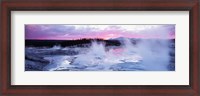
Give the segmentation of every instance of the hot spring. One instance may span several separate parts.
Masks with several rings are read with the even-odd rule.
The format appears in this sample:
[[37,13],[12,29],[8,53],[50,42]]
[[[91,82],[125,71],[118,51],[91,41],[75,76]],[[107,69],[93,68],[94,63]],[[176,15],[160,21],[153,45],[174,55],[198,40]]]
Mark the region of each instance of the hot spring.
[[75,55],[66,55],[46,56],[45,59],[49,60],[50,64],[44,68],[44,70],[59,71],[165,71],[169,70],[168,66],[170,62],[170,57],[169,53],[171,49],[169,47],[169,40],[141,40],[136,44],[133,43],[131,39],[127,38],[125,38],[119,42],[121,42],[121,46],[106,46],[105,42],[101,42],[93,41],[90,46],[91,47],[83,48],[81,47],[67,48],[53,47],[55,48],[50,50],[54,50],[56,49],[65,50],[75,50],[79,53]]

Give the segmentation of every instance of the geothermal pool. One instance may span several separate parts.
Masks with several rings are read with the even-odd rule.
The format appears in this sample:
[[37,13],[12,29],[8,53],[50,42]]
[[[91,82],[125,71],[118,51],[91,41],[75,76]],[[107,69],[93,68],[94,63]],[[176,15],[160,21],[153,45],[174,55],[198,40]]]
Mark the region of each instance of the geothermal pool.
[[174,52],[176,48],[170,48],[169,45],[170,45],[169,41],[165,40],[166,41],[152,40],[144,40],[137,44],[136,45],[132,44],[131,40],[127,39],[124,39],[121,46],[105,46],[104,42],[99,42],[93,41],[89,47],[65,47],[55,46],[51,48],[26,47],[26,57],[25,62],[26,66],[25,70],[28,71],[174,71],[175,69],[175,57],[169,54],[170,52]]

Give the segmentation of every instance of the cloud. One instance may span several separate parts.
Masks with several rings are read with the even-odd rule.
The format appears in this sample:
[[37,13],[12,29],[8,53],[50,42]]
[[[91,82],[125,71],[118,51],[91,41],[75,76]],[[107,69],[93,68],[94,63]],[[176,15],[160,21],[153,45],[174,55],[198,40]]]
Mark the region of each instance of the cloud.
[[26,39],[71,39],[90,38],[102,38],[106,39],[113,38],[121,37],[140,38],[174,38],[175,36],[175,25],[73,25],[47,24],[29,24],[25,25],[25,35]]
[[41,38],[50,37],[54,37],[64,35],[68,33],[70,31],[75,29],[75,27],[73,26],[68,26],[68,27],[61,25],[49,25],[33,24],[27,24],[29,25],[25,25],[25,30],[26,36],[25,34],[26,38]]

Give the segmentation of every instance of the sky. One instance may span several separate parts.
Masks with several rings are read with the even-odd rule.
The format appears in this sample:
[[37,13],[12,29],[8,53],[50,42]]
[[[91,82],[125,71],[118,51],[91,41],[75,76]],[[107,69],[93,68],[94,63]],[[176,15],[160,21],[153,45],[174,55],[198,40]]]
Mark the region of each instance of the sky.
[[95,39],[93,38],[105,39],[105,40],[117,38],[121,37],[132,38],[143,38],[148,39],[152,38],[167,39],[174,39],[175,37],[175,26],[174,24],[162,25],[72,25],[54,24],[26,24],[25,27],[25,39],[44,40],[73,40],[85,38]]

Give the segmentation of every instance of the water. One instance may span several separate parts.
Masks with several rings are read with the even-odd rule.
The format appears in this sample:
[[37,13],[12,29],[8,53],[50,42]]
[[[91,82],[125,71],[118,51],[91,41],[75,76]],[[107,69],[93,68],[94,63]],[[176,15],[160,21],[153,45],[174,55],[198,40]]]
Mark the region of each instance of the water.
[[169,63],[169,54],[168,42],[166,41],[158,41],[154,40],[150,41],[141,41],[136,45],[134,45],[131,41],[131,40],[126,38],[122,41],[125,42],[121,45],[123,46],[106,48],[104,43],[103,42],[99,42],[93,41],[90,47],[86,50],[81,50],[80,54],[73,56],[53,56],[47,57],[53,59],[54,62],[50,64],[52,66],[50,67],[46,67],[46,70],[62,70],[81,71],[91,70],[96,71],[101,71],[105,70],[110,71],[114,70],[117,71],[143,71],[145,70],[164,71],[168,70],[167,66]]

